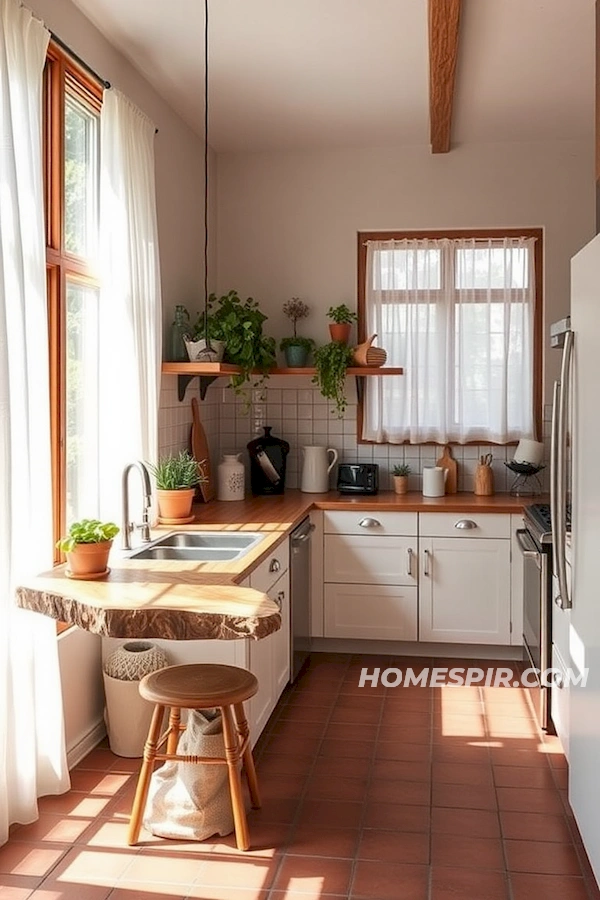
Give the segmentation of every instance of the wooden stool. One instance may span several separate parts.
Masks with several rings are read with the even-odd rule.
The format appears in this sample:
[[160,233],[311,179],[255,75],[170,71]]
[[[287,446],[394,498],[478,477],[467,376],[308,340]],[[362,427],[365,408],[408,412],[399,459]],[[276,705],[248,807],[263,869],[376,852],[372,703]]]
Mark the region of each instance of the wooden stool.
[[[258,687],[256,676],[244,669],[227,665],[207,664],[193,664],[167,667],[145,676],[140,683],[140,694],[155,705],[151,723],[144,749],[144,757],[139,776],[130,821],[128,840],[129,845],[135,844],[138,838],[155,760],[171,760],[193,763],[227,765],[237,847],[241,850],[249,850],[249,835],[245,812],[239,763],[243,759],[243,768],[247,779],[253,808],[260,808],[258,784],[249,738],[249,730],[242,703],[256,694]],[[177,755],[178,735],[185,727],[180,720],[180,713],[181,709],[220,709],[223,723],[225,758],[209,758]],[[161,735],[164,711],[170,709],[168,729]],[[156,752],[166,743],[166,752]]]

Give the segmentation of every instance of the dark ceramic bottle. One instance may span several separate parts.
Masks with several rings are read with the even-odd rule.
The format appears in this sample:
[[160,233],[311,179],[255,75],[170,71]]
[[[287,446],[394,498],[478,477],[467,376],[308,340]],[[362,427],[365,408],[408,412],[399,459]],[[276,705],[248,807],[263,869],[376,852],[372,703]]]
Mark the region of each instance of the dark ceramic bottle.
[[275,494],[283,493],[285,486],[286,462],[290,447],[288,442],[271,435],[271,426],[264,426],[264,435],[249,442],[247,446],[250,458],[250,473],[252,493],[256,495]]

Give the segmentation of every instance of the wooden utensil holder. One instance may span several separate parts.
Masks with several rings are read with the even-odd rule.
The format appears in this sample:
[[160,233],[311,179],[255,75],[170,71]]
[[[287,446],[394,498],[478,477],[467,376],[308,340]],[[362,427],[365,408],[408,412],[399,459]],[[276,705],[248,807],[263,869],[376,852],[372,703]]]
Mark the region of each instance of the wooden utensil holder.
[[494,486],[493,471],[490,465],[478,464],[475,474],[474,485],[474,494],[482,496],[490,496],[494,494]]

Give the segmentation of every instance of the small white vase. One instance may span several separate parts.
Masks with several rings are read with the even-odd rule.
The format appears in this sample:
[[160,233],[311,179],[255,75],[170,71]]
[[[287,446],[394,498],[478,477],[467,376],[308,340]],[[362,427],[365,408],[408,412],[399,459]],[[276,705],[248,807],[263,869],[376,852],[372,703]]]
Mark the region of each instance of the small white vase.
[[245,470],[239,454],[231,454],[229,455],[224,455],[223,461],[218,465],[218,501],[232,501],[243,500],[245,495]]
[[225,342],[211,339],[210,344],[212,349],[206,349],[206,342],[204,338],[197,341],[191,341],[187,336],[184,340],[189,359],[193,362],[220,362],[223,358],[225,347]]

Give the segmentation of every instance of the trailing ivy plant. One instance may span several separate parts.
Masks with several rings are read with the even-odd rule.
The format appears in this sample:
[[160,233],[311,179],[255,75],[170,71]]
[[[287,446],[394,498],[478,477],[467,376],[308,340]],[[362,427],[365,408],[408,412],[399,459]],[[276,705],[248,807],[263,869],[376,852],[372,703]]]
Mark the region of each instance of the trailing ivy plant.
[[209,328],[212,336],[225,341],[225,361],[240,367],[240,373],[230,376],[230,383],[236,393],[245,396],[244,384],[251,379],[253,371],[259,372],[258,387],[267,379],[269,370],[276,365],[276,343],[274,338],[263,334],[263,324],[268,317],[259,309],[259,303],[250,297],[243,301],[233,290],[217,299],[213,293],[209,297]]
[[353,349],[338,341],[333,341],[314,350],[314,359],[316,371],[312,381],[318,385],[323,396],[333,401],[334,405],[334,410],[338,418],[342,418],[345,412],[347,404],[345,393],[345,384],[346,370],[353,360]]

